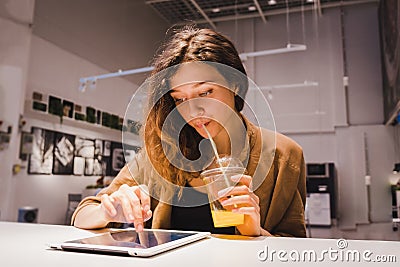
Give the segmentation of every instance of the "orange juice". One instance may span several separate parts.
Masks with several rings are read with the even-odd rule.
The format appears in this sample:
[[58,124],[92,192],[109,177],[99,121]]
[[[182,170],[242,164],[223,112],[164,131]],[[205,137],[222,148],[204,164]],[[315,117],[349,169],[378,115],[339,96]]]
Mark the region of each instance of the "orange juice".
[[218,210],[214,210],[212,209],[211,211],[214,224],[214,227],[223,227],[240,225],[244,223],[244,214],[242,214],[234,213],[230,211]]

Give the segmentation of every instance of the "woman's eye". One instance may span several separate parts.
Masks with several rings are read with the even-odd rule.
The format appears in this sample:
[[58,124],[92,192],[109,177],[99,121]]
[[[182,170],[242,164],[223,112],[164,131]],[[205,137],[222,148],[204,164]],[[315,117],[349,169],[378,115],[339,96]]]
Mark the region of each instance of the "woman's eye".
[[182,103],[187,100],[185,99],[187,98],[177,98],[179,99],[175,98],[174,99],[175,104],[177,104],[177,105]]
[[203,92],[199,94],[200,97],[204,97],[210,95],[212,93],[212,89],[209,90],[204,92]]

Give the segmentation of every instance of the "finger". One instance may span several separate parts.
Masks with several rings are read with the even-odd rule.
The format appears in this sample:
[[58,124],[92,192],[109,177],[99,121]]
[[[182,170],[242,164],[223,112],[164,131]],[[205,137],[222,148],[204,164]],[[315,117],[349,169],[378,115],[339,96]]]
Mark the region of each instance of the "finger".
[[239,186],[229,187],[219,191],[218,194],[218,196],[219,198],[232,196],[232,195],[236,195],[249,194],[253,192],[245,185],[243,185]]
[[250,188],[251,188],[252,176],[241,174],[237,174],[239,175],[235,175],[231,176],[231,180],[237,183],[243,184]]
[[127,222],[133,222],[135,218],[133,213],[133,209],[131,205],[130,199],[127,197],[125,193],[124,194],[120,194],[117,199],[120,204],[122,211]]
[[146,212],[142,210],[143,216],[143,221],[145,222],[149,220],[152,216],[152,212],[153,211],[149,210]]
[[139,232],[143,230],[143,219],[142,208],[140,204],[140,200],[138,195],[139,193],[137,185],[132,187],[126,189],[126,196],[128,197],[131,209],[130,213],[133,217],[132,220],[135,225],[135,227]]
[[101,204],[103,205],[104,209],[107,213],[109,216],[113,217],[117,215],[117,212],[112,201],[112,197],[111,199],[107,194],[105,194],[101,196]]
[[143,219],[142,208],[141,208],[139,199],[135,200],[134,199],[133,206],[134,222],[135,228],[137,231],[138,232],[142,232],[144,228],[143,225],[144,221]]
[[138,194],[141,194],[138,190],[138,186],[135,186],[131,187],[127,186],[123,188],[123,189],[127,198],[129,202],[130,210],[130,218],[131,222],[133,222],[137,231],[139,232],[143,231],[143,218],[142,209],[140,201]]
[[148,187],[145,185],[138,185],[136,191],[135,189],[137,195],[139,196],[140,200],[144,213],[148,213],[146,212],[150,210],[150,199]]
[[255,209],[259,209],[259,206],[257,202],[252,196],[248,195],[241,195],[239,196],[235,196],[228,199],[222,201],[221,203],[224,207],[227,206],[235,205],[238,206],[238,205],[245,206],[252,206],[257,208]]
[[239,207],[241,208],[233,209],[232,208],[232,212],[241,214],[250,215],[255,215],[260,212],[254,207]]

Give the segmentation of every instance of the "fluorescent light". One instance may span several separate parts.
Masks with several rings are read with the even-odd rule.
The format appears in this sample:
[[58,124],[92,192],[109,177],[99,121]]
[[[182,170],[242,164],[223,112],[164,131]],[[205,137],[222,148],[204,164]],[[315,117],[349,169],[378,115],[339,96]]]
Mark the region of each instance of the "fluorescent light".
[[283,48],[273,49],[258,51],[254,52],[242,53],[239,55],[242,60],[247,60],[248,57],[256,57],[261,56],[278,54],[291,52],[298,51],[303,51],[307,49],[306,45],[298,44],[287,44],[287,46]]
[[80,81],[79,91],[84,92],[88,86],[88,84],[91,89],[94,89],[96,86],[97,80],[102,79],[114,77],[116,77],[128,75],[135,74],[152,71],[155,67],[142,67],[144,68],[139,68],[130,70],[122,71],[123,70],[118,70],[118,72],[111,73],[94,76],[80,78],[79,83]]
[[267,90],[278,89],[289,88],[287,89],[293,88],[310,87],[315,87],[319,85],[319,83],[314,81],[308,81],[306,80],[302,83],[284,84],[275,85],[269,86],[263,86],[259,88],[262,90]]
[[268,3],[268,5],[276,5],[277,1],[276,3],[276,0],[269,0]]
[[250,11],[256,11],[256,7],[254,6],[249,6],[248,9]]
[[220,12],[220,8],[213,8],[212,11],[213,13],[217,13]]
[[[80,81],[79,91],[84,92],[89,85],[90,90],[96,87],[97,80],[102,79],[114,77],[118,77],[128,75],[142,73],[152,71],[155,67],[142,67],[144,68],[139,68],[125,71],[119,70],[117,72],[105,74],[94,76],[80,78],[79,83]],[[288,43],[286,47],[282,48],[266,50],[244,53],[239,54],[240,59],[243,61],[247,60],[248,57],[255,57],[267,55],[271,55],[291,52],[298,51],[303,51],[307,49],[306,45],[298,44],[292,44]]]

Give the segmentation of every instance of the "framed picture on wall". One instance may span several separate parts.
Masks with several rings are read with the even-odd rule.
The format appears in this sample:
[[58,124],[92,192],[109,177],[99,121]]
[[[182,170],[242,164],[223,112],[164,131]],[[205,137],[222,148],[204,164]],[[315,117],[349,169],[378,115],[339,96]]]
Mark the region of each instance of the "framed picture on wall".
[[105,175],[105,169],[103,166],[103,160],[102,162],[103,154],[103,140],[97,139],[96,138],[95,143],[94,157],[93,168],[93,175]]
[[102,161],[103,171],[105,171],[105,175],[107,176],[111,176],[112,175],[111,166],[111,146],[112,142],[107,140],[106,139],[103,143],[103,150]]
[[49,98],[49,105],[48,112],[51,114],[59,116],[63,116],[63,106],[62,101],[60,98],[53,96],[50,95]]
[[96,121],[96,110],[93,108],[88,106],[87,108],[86,106],[86,121],[90,123],[95,123]]
[[92,139],[88,139],[83,137],[77,136],[75,138],[75,156],[86,158],[94,158],[95,148],[95,141]]
[[74,152],[75,147],[74,146],[75,140],[75,136],[63,133],[56,132],[55,136],[54,149],[53,173],[54,174],[59,174],[68,175],[73,174]]
[[[93,161],[95,153],[95,140],[91,139],[88,139],[84,137],[76,136],[75,139],[75,148],[74,157],[75,155],[74,164],[74,175],[93,175]],[[76,162],[80,166],[75,166]]]
[[128,162],[132,161],[138,152],[139,152],[140,148],[141,147],[126,145],[123,146],[124,150],[124,157],[126,162]]
[[73,174],[76,175],[84,175],[85,167],[85,158],[81,157],[76,157],[75,155],[74,159],[73,170]]
[[94,158],[85,158],[85,167],[84,174],[85,176],[89,176],[94,175]]
[[111,174],[112,176],[116,176],[120,170],[124,167],[125,163],[125,161],[122,147],[122,143],[116,142],[112,142],[111,145]]
[[54,142],[55,132],[48,130],[43,129],[34,127],[33,126],[31,131],[33,137],[32,148],[32,152],[29,157],[28,168],[28,174],[51,174],[53,165],[53,156]]
[[111,169],[111,176],[113,176],[117,175],[120,170],[125,166],[125,164],[133,159],[140,149],[140,148],[141,147],[128,145],[117,142],[112,142],[111,145],[111,159],[109,165],[110,163]]
[[63,100],[63,116],[71,118],[73,118],[74,110],[74,103],[66,100]]

